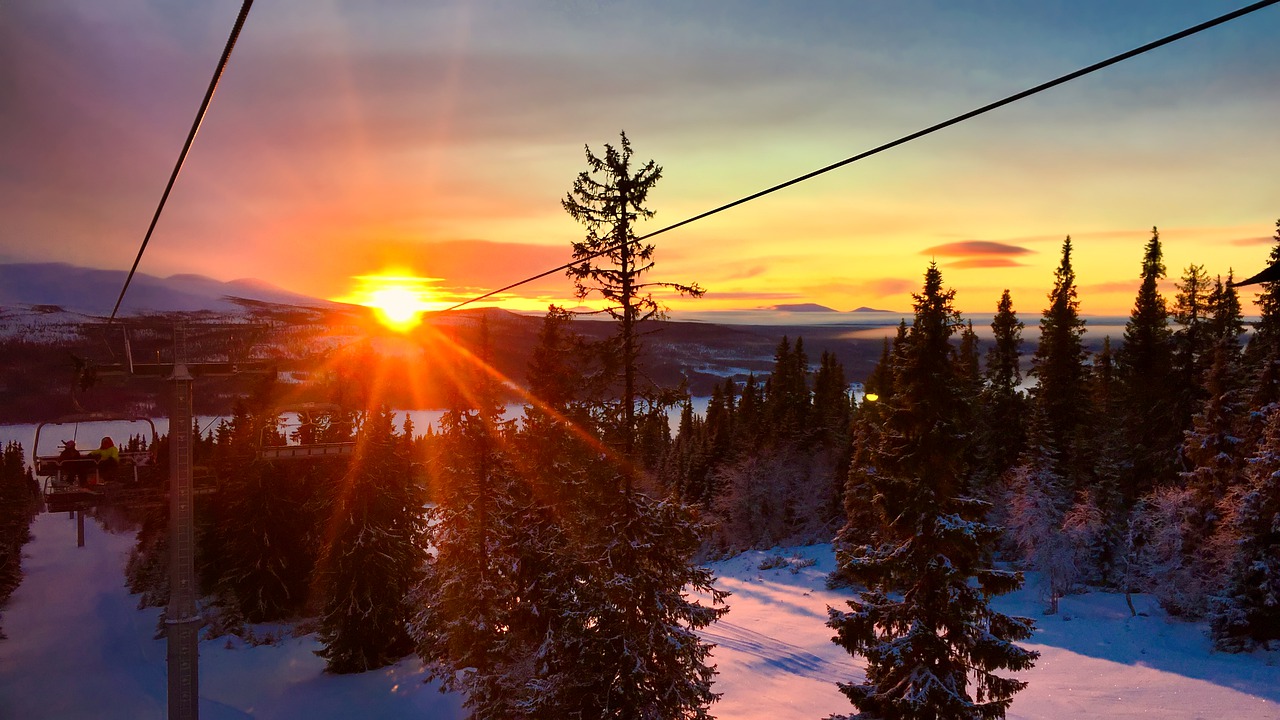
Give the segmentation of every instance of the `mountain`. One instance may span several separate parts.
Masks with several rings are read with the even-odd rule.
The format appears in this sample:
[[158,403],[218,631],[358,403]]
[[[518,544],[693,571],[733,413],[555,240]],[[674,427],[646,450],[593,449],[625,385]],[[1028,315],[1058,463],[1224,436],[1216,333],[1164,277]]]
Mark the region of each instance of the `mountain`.
[[[0,263],[0,305],[34,305],[57,306],[67,310],[101,316],[109,315],[128,272],[81,267],[65,263]],[[120,308],[123,315],[162,311],[232,310],[238,307],[230,298],[238,298],[291,305],[330,306],[329,302],[285,290],[256,279],[242,279],[225,282],[197,274],[180,274],[164,278],[137,272]]]
[[862,306],[848,312],[855,313],[888,313],[892,314],[895,311],[891,311]]
[[832,308],[814,303],[797,303],[795,304],[782,304],[770,306],[763,309],[784,312],[799,312],[803,313],[816,312],[839,312]]

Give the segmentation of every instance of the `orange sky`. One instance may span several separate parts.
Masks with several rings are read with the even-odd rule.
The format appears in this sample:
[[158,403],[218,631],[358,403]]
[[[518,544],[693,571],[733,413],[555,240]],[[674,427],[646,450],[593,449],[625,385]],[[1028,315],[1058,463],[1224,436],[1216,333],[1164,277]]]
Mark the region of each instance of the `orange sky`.
[[[155,275],[195,272],[226,280],[249,276],[316,297],[345,297],[360,277],[393,268],[430,278],[443,299],[463,299],[564,262],[581,231],[558,205],[583,163],[583,144],[599,149],[625,127],[640,159],[654,158],[665,170],[648,203],[659,215],[643,229],[655,229],[1229,10],[1218,0],[1047,3],[879,2],[585,4],[280,2],[255,6],[203,128],[140,270]],[[1216,273],[1250,274],[1264,266],[1280,211],[1280,137],[1273,128],[1280,113],[1280,9],[1273,8],[657,239],[659,276],[706,286],[702,312],[815,301],[845,311],[862,305],[904,311],[932,257],[966,313],[989,314],[1006,286],[1024,318],[1041,311],[1064,235],[1073,236],[1083,312],[1098,315],[1128,313],[1150,226],[1159,225],[1172,277],[1193,261]],[[70,0],[18,0],[0,6],[0,144],[0,262],[56,261],[127,270],[237,11],[239,1],[82,3]],[[570,302],[571,282],[557,276],[521,289],[502,304],[523,310]],[[692,306],[673,300],[675,318]]]

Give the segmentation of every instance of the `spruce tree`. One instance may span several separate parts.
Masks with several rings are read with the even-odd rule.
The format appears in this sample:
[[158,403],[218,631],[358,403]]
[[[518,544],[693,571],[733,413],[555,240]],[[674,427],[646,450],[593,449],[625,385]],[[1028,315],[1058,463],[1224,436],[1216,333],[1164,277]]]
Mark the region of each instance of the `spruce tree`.
[[1203,266],[1192,264],[1185,269],[1177,287],[1172,316],[1178,326],[1172,337],[1174,352],[1172,373],[1175,383],[1172,388],[1174,421],[1181,428],[1189,428],[1193,416],[1208,396],[1205,387],[1206,375],[1213,360],[1214,343],[1211,335],[1210,298],[1213,288]]
[[317,522],[314,484],[308,484],[302,472],[259,457],[260,444],[283,444],[284,440],[277,427],[278,418],[266,410],[267,398],[259,397],[238,404],[215,452],[215,464],[221,488],[211,501],[212,524],[202,533],[201,574],[211,584],[221,606],[250,623],[269,622],[289,617],[303,610],[308,597],[317,550],[313,535]]
[[1029,669],[1037,655],[1013,643],[1031,636],[1032,621],[992,611],[989,598],[1018,588],[1021,574],[990,568],[989,556],[1000,529],[977,520],[987,506],[960,495],[966,469],[960,466],[964,448],[963,411],[949,339],[960,323],[953,305],[954,291],[943,289],[940,271],[931,263],[915,302],[915,319],[902,347],[895,375],[895,393],[872,461],[876,469],[868,477],[877,526],[867,543],[843,546],[838,554],[839,573],[866,587],[847,612],[831,609],[828,624],[838,632],[833,640],[850,652],[867,657],[866,681],[839,685],[865,718],[1001,718],[1024,682],[995,675],[993,671]]
[[318,636],[324,647],[316,653],[326,660],[329,673],[363,672],[393,663],[413,650],[406,628],[411,614],[409,594],[420,580],[426,555],[424,506],[425,492],[408,473],[402,444],[395,434],[392,412],[385,407],[369,414],[361,429],[359,440],[348,474],[337,489],[326,534],[329,540],[319,561],[316,581],[323,601]]
[[828,491],[830,497],[829,504],[824,510],[824,519],[830,520],[839,517],[842,509],[844,490],[852,455],[851,436],[852,411],[853,407],[843,367],[834,354],[824,351],[821,356],[819,369],[815,377],[814,390],[814,415],[818,431],[818,450],[833,457],[832,474]]
[[1085,321],[1080,317],[1075,274],[1071,260],[1072,241],[1068,235],[1063,244],[1061,261],[1055,272],[1054,287],[1048,296],[1049,304],[1041,316],[1039,344],[1033,356],[1031,373],[1038,381],[1031,398],[1042,416],[1044,430],[1051,446],[1056,449],[1055,472],[1067,479],[1069,486],[1077,485],[1080,478],[1077,443],[1081,427],[1088,420],[1085,360],[1086,354],[1083,344]]
[[430,677],[440,679],[444,688],[467,691],[469,707],[476,718],[500,718],[512,716],[516,688],[509,688],[510,701],[499,690],[512,656],[507,645],[519,594],[514,574],[519,547],[515,540],[512,457],[504,450],[511,425],[501,418],[502,409],[492,377],[485,368],[488,353],[487,326],[482,326],[479,358],[475,365],[456,377],[450,393],[450,406],[440,419],[440,452],[430,471],[437,504],[428,515],[426,540],[436,551],[414,593],[415,612],[408,627],[418,653],[427,666]]
[[1246,484],[1223,505],[1229,514],[1225,521],[1233,548],[1229,580],[1224,600],[1214,613],[1211,632],[1217,648],[1233,652],[1248,650],[1259,646],[1266,648],[1280,639],[1280,523],[1276,522],[1280,515],[1280,412],[1273,407],[1268,414],[1266,431],[1261,445],[1251,458]]
[[785,335],[775,350],[773,369],[765,384],[765,414],[771,430],[771,438],[776,441],[792,441],[800,439],[809,428],[809,415],[812,407],[808,381],[808,360],[803,345],[803,338],[797,338],[794,349]]
[[[38,488],[30,470],[24,465],[22,445],[11,441],[5,445],[0,456],[0,607],[2,607],[21,582],[22,574],[21,562],[23,545],[30,539],[29,526],[39,506]],[[0,629],[0,640],[5,637]]]
[[[1259,310],[1260,316],[1246,350],[1246,361],[1255,373],[1261,373],[1265,368],[1280,359],[1280,281],[1261,283],[1260,292],[1254,297]],[[1267,260],[1269,266],[1280,262],[1280,220],[1277,220],[1273,245]]]
[[975,490],[986,490],[1014,465],[1024,446],[1026,434],[1025,425],[1026,402],[1019,388],[1022,378],[1020,365],[1023,323],[1014,311],[1010,292],[1006,288],[998,302],[996,313],[992,321],[993,343],[987,354],[981,392],[976,403],[980,411],[975,421],[977,431],[976,466],[974,470]]
[[1129,486],[1124,488],[1125,496],[1130,501],[1159,484],[1170,482],[1175,474],[1175,452],[1183,429],[1178,420],[1169,388],[1177,387],[1172,365],[1173,348],[1172,333],[1165,301],[1158,289],[1158,283],[1166,274],[1158,231],[1154,227],[1143,256],[1140,287],[1124,333],[1124,341],[1115,358],[1123,401],[1125,433],[1133,460]]
[[[623,131],[618,148],[606,143],[603,158],[585,147],[588,170],[580,173],[561,204],[567,213],[587,228],[585,240],[573,243],[573,260],[578,261],[566,271],[574,281],[577,295],[581,300],[598,294],[605,303],[604,311],[617,322],[617,341],[611,348],[621,382],[621,416],[616,429],[624,456],[632,458],[636,436],[636,403],[641,392],[637,370],[641,353],[641,323],[664,316],[663,307],[653,295],[654,291],[672,292],[699,298],[704,292],[697,284],[646,281],[644,276],[653,268],[655,247],[652,243],[636,241],[635,221],[652,218],[655,212],[644,206],[649,193],[662,176],[662,169],[653,160],[633,169],[631,143]],[[631,483],[632,475],[626,472],[622,482]]]
[[[641,281],[652,267],[653,245],[636,245],[632,222],[653,214],[642,205],[661,171],[652,161],[633,172],[630,143],[624,134],[619,150],[607,145],[603,158],[587,150],[589,170],[579,175],[563,207],[588,227],[587,240],[574,244],[575,258],[583,260],[570,272],[582,297],[599,292],[619,327],[613,343],[605,348],[604,368],[613,373],[615,399],[578,402],[581,384],[552,377],[529,378],[540,401],[526,413],[526,427],[517,438],[495,418],[491,403],[447,413],[441,425],[454,448],[441,460],[442,501],[431,532],[438,555],[422,585],[422,609],[413,625],[420,652],[447,686],[465,688],[474,718],[703,718],[715,696],[710,689],[714,669],[706,663],[710,648],[695,632],[723,614],[723,594],[712,587],[710,574],[692,563],[701,537],[692,509],[675,501],[654,501],[644,494],[645,410],[653,423],[656,399],[640,407],[640,323],[661,316],[661,308],[650,292],[658,287],[700,295],[698,287]],[[537,353],[543,371],[555,374],[568,367],[562,347],[545,333]],[[705,605],[686,593],[698,589],[712,599]]]

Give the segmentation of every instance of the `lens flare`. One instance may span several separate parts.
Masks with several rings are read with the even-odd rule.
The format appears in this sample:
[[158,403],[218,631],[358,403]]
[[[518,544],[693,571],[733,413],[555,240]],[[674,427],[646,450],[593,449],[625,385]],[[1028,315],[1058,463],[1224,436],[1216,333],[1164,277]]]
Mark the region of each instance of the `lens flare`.
[[400,271],[385,271],[375,275],[354,276],[357,286],[355,290],[347,296],[335,299],[336,301],[361,305],[373,309],[377,320],[390,329],[402,333],[410,331],[420,324],[424,313],[439,308],[443,303],[434,300],[430,285],[440,279],[414,276]]

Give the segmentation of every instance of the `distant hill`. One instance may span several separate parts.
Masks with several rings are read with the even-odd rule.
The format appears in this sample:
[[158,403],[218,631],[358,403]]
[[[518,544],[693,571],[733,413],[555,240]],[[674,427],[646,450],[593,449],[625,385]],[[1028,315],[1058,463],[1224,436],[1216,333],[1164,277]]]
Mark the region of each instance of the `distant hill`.
[[829,312],[834,313],[839,311],[829,307],[814,303],[798,303],[796,304],[782,304],[770,306],[763,309],[785,312],[798,312],[802,313],[817,312]]
[[[63,263],[0,263],[0,305],[31,305],[56,306],[66,310],[100,316],[109,315],[127,275],[127,271],[94,269]],[[225,282],[197,274],[181,274],[163,278],[138,272],[132,281],[121,308],[122,314],[128,315],[149,312],[214,310],[226,311],[235,309],[234,298],[292,305],[315,306],[331,306],[329,302],[285,290],[256,279],[242,279]]]
[[878,309],[863,306],[855,309],[849,312],[856,313],[893,313],[893,311]]

